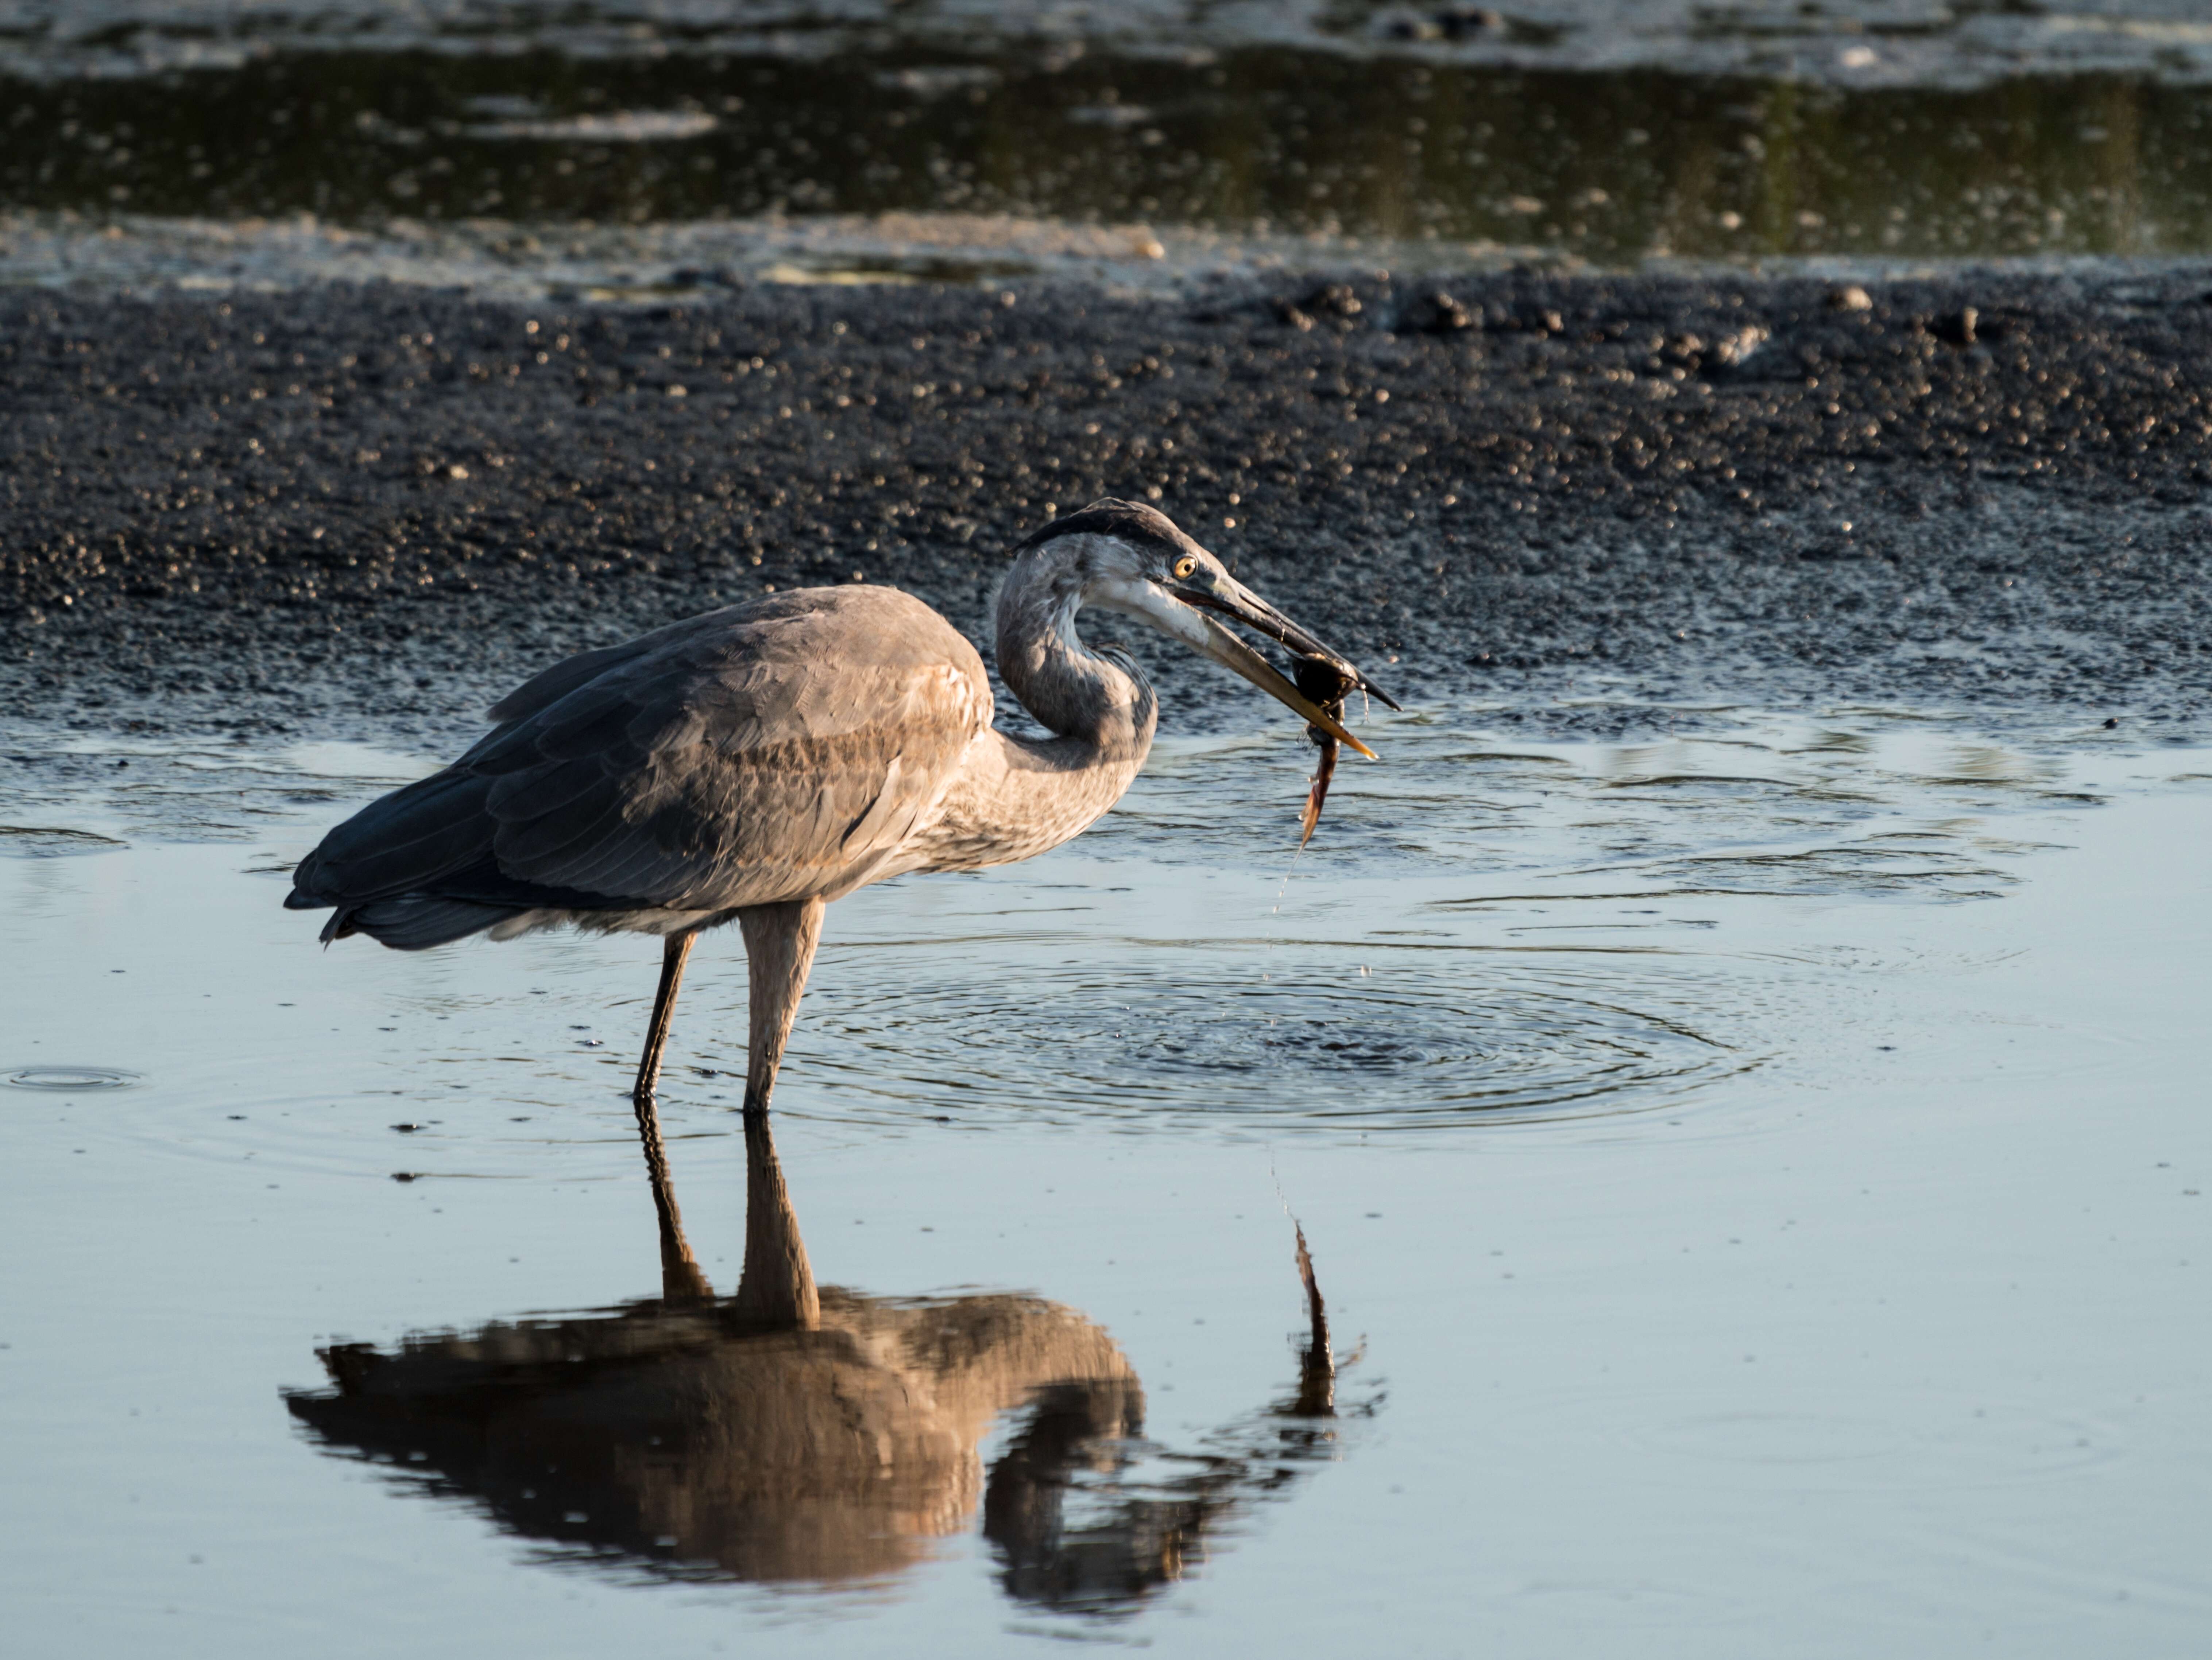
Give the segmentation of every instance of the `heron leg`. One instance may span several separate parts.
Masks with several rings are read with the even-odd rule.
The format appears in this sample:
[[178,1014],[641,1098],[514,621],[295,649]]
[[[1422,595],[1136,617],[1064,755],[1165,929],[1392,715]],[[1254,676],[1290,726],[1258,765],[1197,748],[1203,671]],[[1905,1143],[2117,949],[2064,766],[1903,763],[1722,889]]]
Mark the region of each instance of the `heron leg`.
[[744,1110],[748,1120],[767,1114],[775,1079],[820,936],[826,904],[819,897],[741,909],[737,912],[748,955],[749,991],[749,1053]]
[[633,1094],[633,1103],[657,1214],[662,1263],[664,1298],[672,1300],[711,1297],[711,1289],[684,1236],[657,1112],[656,1086],[682,976],[695,936],[690,933],[668,936],[652,1017]]
[[819,1321],[819,1299],[770,1132],[768,1104],[818,941],[825,909],[823,900],[811,900],[744,908],[738,912],[749,963],[749,1056],[743,1116],[748,1170],[745,1254],[734,1312],[747,1323],[780,1329],[812,1329]]
[[634,1099],[648,1102],[654,1094],[682,976],[696,935],[687,933],[668,936],[664,943],[664,958],[653,1008],[634,1089]]

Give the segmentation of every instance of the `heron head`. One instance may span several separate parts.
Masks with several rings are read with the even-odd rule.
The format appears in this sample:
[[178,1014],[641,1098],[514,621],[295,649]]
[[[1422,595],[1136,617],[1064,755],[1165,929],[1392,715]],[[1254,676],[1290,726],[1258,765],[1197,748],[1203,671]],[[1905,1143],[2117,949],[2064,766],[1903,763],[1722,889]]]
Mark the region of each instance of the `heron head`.
[[1277,642],[1304,662],[1327,665],[1344,690],[1367,690],[1393,709],[1400,706],[1346,658],[1236,579],[1221,561],[1155,507],[1109,498],[1050,523],[1024,542],[1017,554],[1043,550],[1066,538],[1081,538],[1074,569],[1082,603],[1131,615],[1221,663],[1285,704],[1309,723],[1371,758],[1373,753],[1243,640],[1214,619],[1224,616]]

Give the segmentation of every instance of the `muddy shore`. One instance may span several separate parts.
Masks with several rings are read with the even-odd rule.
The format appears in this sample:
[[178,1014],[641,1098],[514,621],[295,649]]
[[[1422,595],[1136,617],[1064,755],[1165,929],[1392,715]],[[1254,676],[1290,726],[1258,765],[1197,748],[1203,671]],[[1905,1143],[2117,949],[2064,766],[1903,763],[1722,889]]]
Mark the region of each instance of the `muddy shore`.
[[[0,715],[82,724],[447,740],[484,702],[550,658],[775,585],[877,580],[914,590],[975,634],[1006,547],[1051,513],[1108,494],[1152,498],[1267,594],[1410,692],[1501,698],[1534,729],[1635,728],[1642,701],[1845,699],[2011,711],[2034,721],[2117,718],[2152,736],[2200,727],[2211,682],[2212,272],[2095,278],[1976,274],[1850,288],[1814,279],[1497,276],[1395,282],[1375,273],[1203,288],[1167,300],[1069,288],[751,287],[681,307],[499,303],[398,286],[114,297],[18,289],[0,298]],[[1150,648],[1173,718],[1192,718],[1212,673]],[[1563,699],[1601,689],[1613,701],[1595,711]]]

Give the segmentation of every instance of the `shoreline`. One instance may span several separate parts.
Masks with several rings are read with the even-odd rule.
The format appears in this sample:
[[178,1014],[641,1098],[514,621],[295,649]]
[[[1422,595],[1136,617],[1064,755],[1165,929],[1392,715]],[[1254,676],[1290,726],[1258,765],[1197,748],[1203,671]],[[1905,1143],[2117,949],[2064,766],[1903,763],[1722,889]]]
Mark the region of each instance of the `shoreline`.
[[[1140,300],[1088,286],[741,288],[706,303],[641,308],[325,283],[282,294],[0,292],[0,474],[10,534],[0,554],[0,715],[52,724],[447,740],[499,692],[564,653],[778,586],[866,578],[911,589],[976,635],[1002,551],[1046,517],[1103,494],[1146,495],[1398,690],[1512,697],[1595,674],[1635,694],[1602,712],[1532,707],[1530,730],[1625,730],[1648,701],[1824,698],[2123,718],[2148,736],[2197,731],[2212,682],[2212,267],[2092,277],[1981,271],[1852,285],[1806,277],[1466,275],[1252,276]],[[1170,719],[1201,718],[1209,675],[1149,651]]]

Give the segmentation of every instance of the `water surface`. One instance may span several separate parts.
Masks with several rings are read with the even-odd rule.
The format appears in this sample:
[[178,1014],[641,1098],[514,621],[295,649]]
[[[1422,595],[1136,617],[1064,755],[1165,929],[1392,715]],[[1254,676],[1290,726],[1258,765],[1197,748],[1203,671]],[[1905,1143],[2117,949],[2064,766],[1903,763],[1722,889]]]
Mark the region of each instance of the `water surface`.
[[[2212,1466],[2203,1274],[2201,946],[2212,912],[2202,859],[2212,757],[2093,727],[2012,732],[1905,710],[1684,711],[1680,733],[1609,746],[1522,740],[1501,706],[1377,721],[1384,765],[1346,766],[1315,845],[1291,858],[1304,747],[1288,729],[1167,742],[1121,812],[1052,857],[983,877],[904,881],[837,906],[779,1094],[778,1143],[838,1348],[773,1354],[669,1292],[624,1090],[653,978],[649,945],[553,936],[416,956],[313,944],[311,923],[277,909],[285,869],[329,821],[422,760],[334,744],[290,752],[82,736],[64,755],[10,736],[0,900],[0,1234],[17,1269],[0,1315],[8,1603],[30,1651],[388,1652],[396,1646],[974,1654],[1084,1637],[1213,1653],[1224,1643],[1449,1654],[1483,1643],[1603,1653],[1950,1653],[1982,1638],[2019,1653],[2185,1652],[2212,1603],[2200,1497]],[[662,1110],[699,1274],[726,1298],[743,1242],[741,959],[714,938],[694,959]],[[860,1510],[805,1503],[790,1468],[633,1409],[641,1389],[727,1403],[739,1429],[814,1380],[885,1405]],[[1302,1222],[1334,1317],[1335,1415],[1300,1414],[1306,1319],[1290,1217]],[[342,1384],[374,1376],[412,1405],[349,1405]]]
[[0,280],[287,283],[323,276],[659,296],[747,281],[981,281],[1039,272],[1139,282],[1260,264],[1557,261],[1619,268],[1673,262],[2183,259],[2212,251],[2212,29],[2159,5],[2048,16],[2035,6],[1692,7],[1626,3],[1514,9],[1361,3],[1256,8],[1123,4],[1060,11],[985,5],[438,7],[42,6],[0,9]]

